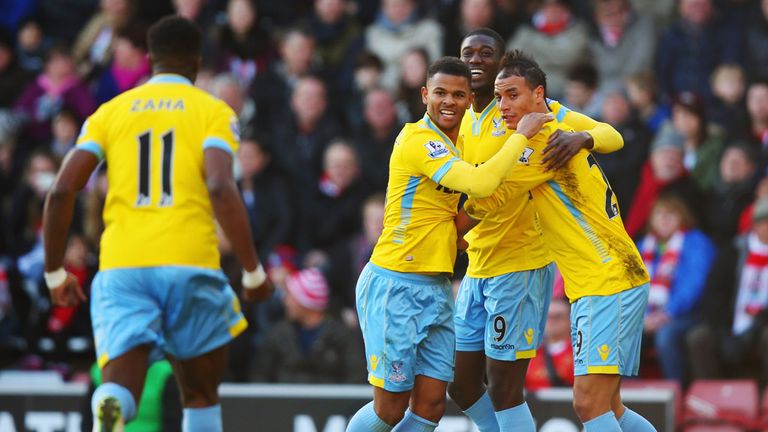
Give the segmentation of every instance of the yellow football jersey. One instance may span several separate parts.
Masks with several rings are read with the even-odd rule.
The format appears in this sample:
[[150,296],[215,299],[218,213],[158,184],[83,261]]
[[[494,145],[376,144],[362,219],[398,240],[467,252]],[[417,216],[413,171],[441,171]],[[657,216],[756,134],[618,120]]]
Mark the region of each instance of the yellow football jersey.
[[455,146],[426,115],[416,123],[406,124],[395,141],[390,162],[383,231],[373,251],[371,262],[381,267],[400,272],[417,273],[452,273],[455,259],[457,234],[454,220],[459,204],[460,192],[445,188],[438,183],[453,161],[460,157],[461,136]]
[[558,128],[571,130],[567,125],[555,121],[547,123],[540,133],[530,140],[518,163],[510,172],[506,180],[491,197],[481,199],[469,198],[464,207],[471,217],[481,219],[506,203],[516,205],[521,200],[527,200],[529,190],[539,216],[543,232],[543,238],[564,277],[566,294],[572,302],[586,295],[611,295],[647,283],[649,279],[646,269],[634,243],[625,231],[616,200],[608,182],[590,152],[582,149],[564,168],[554,171],[546,171],[541,161],[543,149],[550,134]]
[[[488,278],[508,273],[530,270],[542,267],[552,261],[541,238],[541,231],[537,228],[535,208],[525,198],[509,203],[488,215],[464,237],[468,244],[467,252],[469,260],[467,275],[476,278]],[[464,138],[463,158],[466,162],[476,165],[482,164],[495,155],[513,132],[506,127],[495,99],[478,115],[471,106],[464,115],[460,132]]]
[[211,147],[220,148],[234,155],[238,146],[237,117],[225,103],[194,87],[187,79],[177,75],[164,74],[153,77],[145,84],[122,94],[101,106],[86,122],[77,141],[77,148],[91,152],[107,162],[108,190],[103,214],[105,229],[101,240],[100,269],[182,265],[218,269],[219,259],[213,213],[205,181],[204,164],[204,149]]
[[[511,272],[524,271],[542,267],[550,262],[551,258],[541,236],[535,208],[528,200],[520,199],[509,203],[488,215],[471,231],[464,236],[468,243],[469,266],[466,275],[478,278],[492,277]],[[471,107],[463,118],[461,132],[464,136],[463,160],[476,165],[485,162],[498,151],[513,131],[507,129],[499,111],[497,103],[494,99],[478,116]],[[619,149],[624,145],[621,135],[608,125],[594,120],[584,115],[570,110],[557,101],[548,99],[547,103],[550,109],[559,121],[564,121],[578,131],[588,131],[593,138],[594,145],[593,150],[608,153]]]

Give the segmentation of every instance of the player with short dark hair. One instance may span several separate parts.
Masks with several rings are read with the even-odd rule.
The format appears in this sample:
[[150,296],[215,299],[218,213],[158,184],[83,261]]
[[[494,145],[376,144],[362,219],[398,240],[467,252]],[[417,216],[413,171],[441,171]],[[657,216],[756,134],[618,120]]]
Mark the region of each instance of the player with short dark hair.
[[[622,405],[619,388],[621,375],[637,375],[644,314],[647,301],[649,277],[637,248],[624,229],[616,200],[605,177],[591,154],[585,149],[580,150],[562,169],[549,170],[543,160],[543,150],[547,145],[547,140],[557,129],[572,130],[568,124],[556,121],[545,125],[541,132],[529,141],[519,161],[508,174],[505,181],[491,197],[483,199],[469,198],[456,219],[460,235],[481,221],[492,218],[504,207],[517,207],[521,201],[532,201],[536,208],[542,231],[542,241],[546,244],[565,280],[565,292],[572,304],[571,323],[575,368],[574,407],[587,432],[642,432],[656,430],[645,419]],[[532,112],[548,112],[544,74],[532,58],[519,51],[513,51],[502,58],[494,92],[501,116],[509,129],[516,129],[522,116]],[[529,427],[515,430],[534,430]]]
[[356,289],[357,310],[364,339],[370,383],[374,386],[374,401],[360,409],[351,420],[347,428],[348,432],[433,431],[444,412],[446,386],[453,378],[454,350],[453,305],[451,284],[447,276],[452,272],[456,255],[456,227],[454,221],[461,192],[480,197],[490,195],[515,163],[530,137],[535,135],[543,123],[554,117],[544,114],[533,114],[522,120],[516,134],[512,134],[496,155],[478,168],[461,160],[462,143],[459,133],[462,117],[472,101],[469,69],[458,58],[442,58],[429,67],[426,85],[420,92],[428,111],[420,121],[405,125],[395,142],[390,162],[383,232],[375,247],[370,260],[360,275]]
[[61,267],[76,195],[101,161],[106,161],[109,186],[104,211],[105,229],[101,239],[100,270],[93,281],[91,311],[98,363],[104,380],[91,397],[95,432],[119,431],[134,417],[149,363],[165,353],[171,362],[181,391],[184,408],[183,431],[222,431],[222,421],[217,389],[226,366],[227,343],[248,327],[237,298],[220,268],[214,217],[218,220],[243,267],[244,298],[251,300],[266,299],[273,291],[253,246],[247,216],[232,176],[232,158],[239,144],[237,116],[225,103],[192,86],[200,64],[200,30],[189,20],[176,16],[160,19],[147,33],[153,76],[147,83],[122,94],[101,106],[84,124],[75,149],[69,153],[48,196],[44,214],[45,278],[55,305],[73,305],[86,299],[75,278]]
[[[504,207],[481,223],[464,237],[468,242],[469,268],[457,295],[455,319],[457,352],[455,379],[448,389],[450,396],[478,426],[481,432],[493,432],[501,430],[534,431],[535,425],[530,411],[524,400],[524,381],[529,362],[541,344],[553,281],[554,265],[537,228],[535,207],[526,199]],[[463,159],[472,164],[481,164],[494,155],[513,131],[507,129],[494,96],[494,81],[499,70],[504,47],[503,39],[492,29],[479,29],[467,34],[462,43],[460,58],[470,69],[475,100],[462,121],[461,133],[464,138]],[[555,101],[548,100],[549,109],[582,132],[553,134],[547,146],[549,163],[564,164],[582,148],[610,153],[621,148],[624,143],[619,133],[609,125],[569,110]],[[519,64],[518,69],[545,87],[546,78],[531,60]],[[487,390],[484,381],[486,371],[489,384]]]

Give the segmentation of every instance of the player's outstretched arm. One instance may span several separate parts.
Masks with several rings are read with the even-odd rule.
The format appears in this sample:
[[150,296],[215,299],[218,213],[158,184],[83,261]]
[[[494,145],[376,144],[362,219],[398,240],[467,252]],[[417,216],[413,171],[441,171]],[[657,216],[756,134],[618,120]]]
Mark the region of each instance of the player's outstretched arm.
[[46,283],[51,291],[51,298],[54,304],[60,306],[73,306],[86,299],[84,294],[76,279],[62,268],[67,239],[67,235],[71,222],[77,193],[83,188],[99,162],[99,158],[89,151],[77,149],[70,152],[65,159],[54,183],[46,198],[43,217],[43,241],[45,256],[45,275]]
[[547,113],[528,113],[520,120],[517,131],[510,136],[502,148],[490,159],[485,163],[477,167],[457,159],[437,182],[445,187],[465,193],[470,196],[479,197],[486,197],[491,195],[501,183],[518,161],[529,140],[541,131],[544,124],[554,119],[554,115]]
[[543,162],[548,170],[552,170],[562,168],[582,149],[603,153],[610,153],[620,150],[624,145],[623,138],[619,132],[609,124],[597,121],[583,114],[569,110],[562,120],[577,132],[556,131],[548,138],[548,144],[543,151],[544,155]]
[[252,236],[245,208],[241,200],[232,172],[232,157],[230,153],[218,148],[209,148],[205,150],[205,161],[206,183],[215,216],[231,245],[234,252],[244,269],[243,280],[243,296],[245,300],[254,301],[260,301],[269,298],[273,292],[273,288],[259,260],[252,240]]

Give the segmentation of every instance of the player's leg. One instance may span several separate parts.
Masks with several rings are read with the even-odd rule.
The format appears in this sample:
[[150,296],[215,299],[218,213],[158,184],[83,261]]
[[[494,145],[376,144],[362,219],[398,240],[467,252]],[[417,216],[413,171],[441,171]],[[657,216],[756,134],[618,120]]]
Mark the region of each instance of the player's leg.
[[486,359],[484,348],[486,314],[482,289],[485,279],[466,277],[462,281],[456,300],[454,320],[456,339],[455,374],[453,382],[448,385],[448,392],[451,398],[459,407],[477,426],[480,432],[495,432],[499,431],[495,410],[486,389],[484,381],[486,370]]
[[433,432],[445,412],[446,404],[445,396],[448,382],[422,375],[417,375],[415,380],[414,389],[411,395],[410,406],[404,417],[392,430],[392,432]]
[[489,318],[487,323],[486,354],[489,360],[488,368],[489,392],[496,410],[496,415],[500,430],[513,430],[523,432],[535,432],[535,422],[524,397],[524,384],[530,358],[534,357],[538,348],[542,344],[547,312],[551,299],[552,286],[554,277],[554,264],[539,269],[511,273],[492,278],[486,289],[485,295],[486,299],[485,306]]
[[215,432],[222,430],[221,410],[217,390],[227,364],[228,343],[247,328],[247,323],[241,312],[240,304],[226,277],[220,270],[201,269],[188,267],[157,267],[153,274],[158,286],[164,288],[155,293],[164,310],[163,325],[167,351],[180,387],[184,407],[183,418],[183,431],[188,432],[198,431]]
[[175,376],[181,391],[183,410],[182,430],[186,432],[198,431],[202,432],[207,431],[214,432],[223,430],[218,393],[218,388],[227,365],[227,358],[228,349],[227,345],[223,345],[205,354],[185,360],[181,360],[168,356],[173,367]]
[[147,273],[144,269],[120,269],[100,271],[93,281],[91,295],[91,314],[98,362],[102,370],[102,383],[93,394],[91,404],[94,417],[94,431],[121,431],[125,422],[130,421],[135,415],[145,378],[151,350],[162,343],[160,310],[150,296]]
[[[572,330],[572,342],[574,346],[574,372],[576,376],[574,387],[574,406],[576,413],[585,425],[585,431],[614,431],[639,432],[656,431],[653,427],[639,415],[623,407],[619,392],[621,375],[634,376],[638,373],[642,328],[642,321],[647,301],[648,286],[644,285],[609,296],[590,296],[579,299],[573,305],[571,314]],[[619,420],[623,420],[624,425],[620,425]]]

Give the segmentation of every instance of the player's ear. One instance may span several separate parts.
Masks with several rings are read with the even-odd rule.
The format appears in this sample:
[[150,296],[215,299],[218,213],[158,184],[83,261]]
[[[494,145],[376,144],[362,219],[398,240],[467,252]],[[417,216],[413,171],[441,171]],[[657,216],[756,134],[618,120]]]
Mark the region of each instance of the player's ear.
[[428,88],[423,86],[421,89],[422,100],[423,104],[427,105],[428,97]]
[[541,84],[534,89],[534,93],[537,104],[539,102],[543,102],[544,100],[544,88]]

